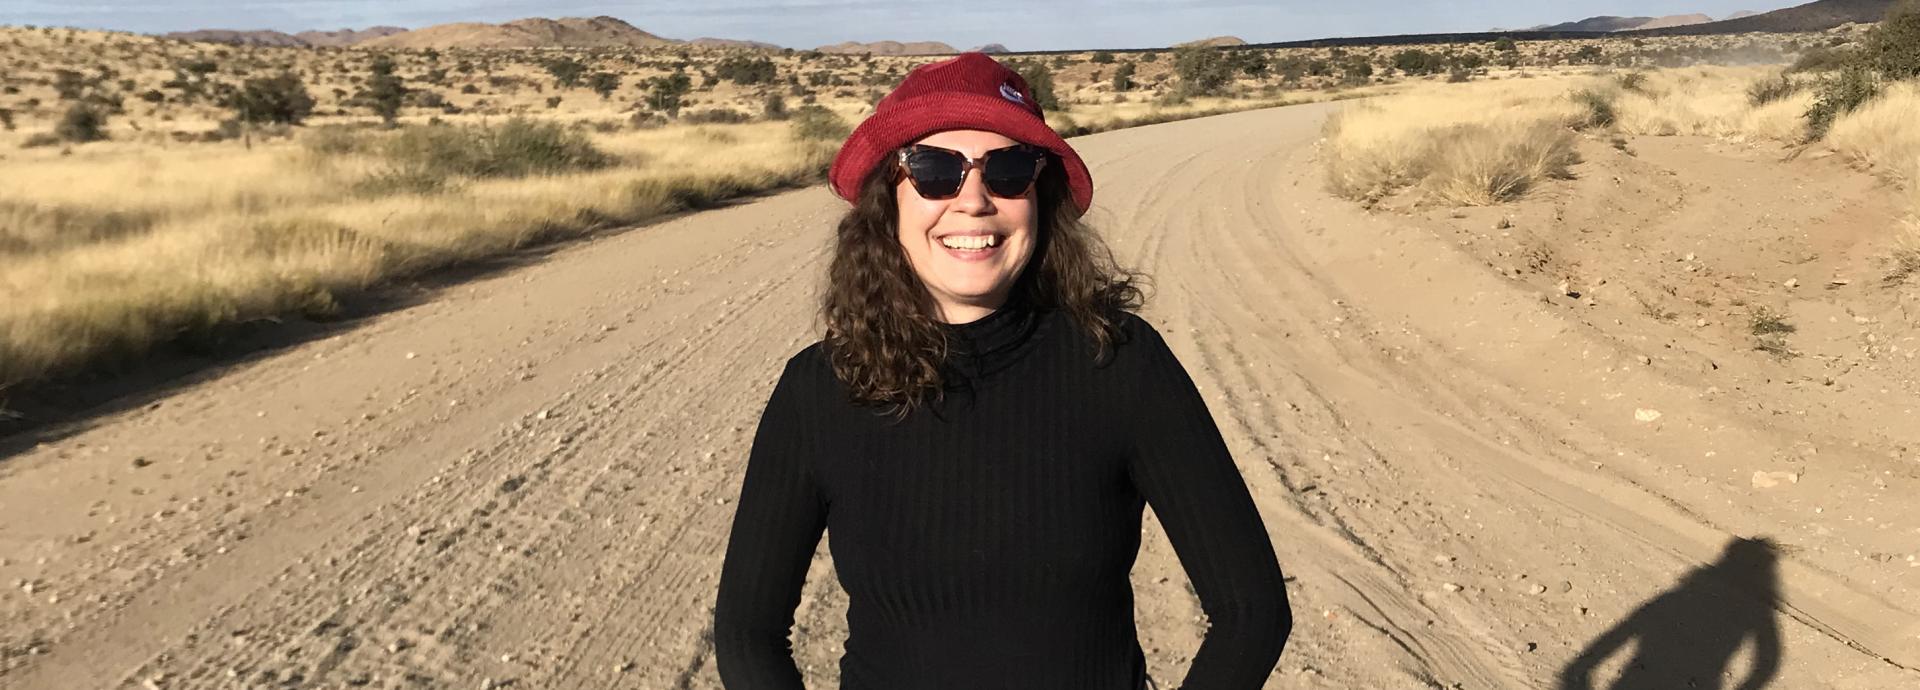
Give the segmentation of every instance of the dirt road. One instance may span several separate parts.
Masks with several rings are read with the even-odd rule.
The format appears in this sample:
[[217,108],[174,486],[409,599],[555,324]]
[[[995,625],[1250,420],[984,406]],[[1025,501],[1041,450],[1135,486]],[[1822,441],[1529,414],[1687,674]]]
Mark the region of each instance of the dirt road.
[[[719,688],[708,637],[713,592],[749,439],[781,362],[807,343],[837,199],[811,188],[568,246],[534,265],[469,282],[429,302],[229,369],[149,406],[99,419],[0,462],[0,687]],[[1892,408],[1876,436],[1854,437],[1810,417],[1756,409],[1708,394],[1698,372],[1680,373],[1480,264],[1443,236],[1325,198],[1311,160],[1320,119],[1334,106],[1304,106],[1119,131],[1076,140],[1099,182],[1094,223],[1158,285],[1145,315],[1162,329],[1206,396],[1271,529],[1299,620],[1269,688],[1537,688],[1592,660],[1603,688],[1632,655],[1673,687],[1733,687],[1752,665],[1779,667],[1773,688],[1920,687],[1920,523],[1911,513],[1920,478],[1920,423]],[[1200,637],[1199,608],[1165,539],[1151,522],[1134,576],[1143,646],[1163,687],[1177,683]],[[799,655],[812,687],[833,687],[844,603],[822,543],[799,616]],[[1736,537],[1769,536],[1786,547],[1783,559],[1720,558]],[[1777,463],[1815,447],[1818,468]]]

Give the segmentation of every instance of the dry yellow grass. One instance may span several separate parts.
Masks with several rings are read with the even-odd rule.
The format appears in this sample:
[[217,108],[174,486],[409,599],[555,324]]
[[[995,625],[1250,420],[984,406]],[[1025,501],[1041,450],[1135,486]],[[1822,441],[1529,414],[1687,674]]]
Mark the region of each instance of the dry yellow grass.
[[[675,127],[600,137],[597,143],[623,161],[603,170],[521,179],[467,180],[453,190],[427,194],[356,194],[356,184],[382,167],[367,155],[320,156],[291,143],[259,147],[252,151],[208,149],[162,154],[131,153],[119,160],[64,159],[0,169],[0,184],[9,187],[7,227],[25,228],[0,237],[0,383],[16,382],[79,363],[140,353],[153,344],[215,325],[294,312],[327,313],[339,293],[363,289],[383,279],[506,251],[516,247],[816,177],[830,150],[819,142],[796,142],[782,122],[718,127]],[[74,227],[91,227],[82,237],[59,234]]]
[[1661,136],[1684,135],[1711,136],[1735,141],[1796,143],[1805,137],[1806,124],[1803,115],[1814,100],[1812,92],[1805,90],[1783,99],[1755,107],[1750,101],[1747,89],[1756,82],[1777,76],[1779,69],[1762,67],[1701,67],[1647,72],[1639,90],[1617,90],[1618,131],[1629,134]]
[[1884,94],[1854,111],[1837,118],[1825,140],[1826,145],[1881,174],[1904,181],[1910,189],[1920,190],[1920,84],[1905,82],[1891,85]]
[[1514,197],[1545,177],[1560,174],[1573,162],[1573,134],[1566,126],[1581,116],[1581,109],[1565,97],[1568,81],[1556,79],[1497,80],[1457,85],[1425,84],[1402,94],[1352,106],[1328,120],[1322,152],[1333,192],[1350,198],[1372,200],[1412,185],[1445,202],[1468,205],[1486,205]]

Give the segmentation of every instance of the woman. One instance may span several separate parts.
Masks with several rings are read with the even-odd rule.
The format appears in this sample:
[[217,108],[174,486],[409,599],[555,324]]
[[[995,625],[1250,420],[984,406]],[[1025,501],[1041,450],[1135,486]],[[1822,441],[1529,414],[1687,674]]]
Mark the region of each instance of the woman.
[[790,358],[771,395],[752,444],[719,584],[714,632],[718,671],[732,690],[801,689],[787,635],[821,531],[830,529],[833,563],[849,599],[847,648],[839,663],[843,690],[975,689],[1130,690],[1152,687],[1136,637],[1129,572],[1137,554],[1143,506],[1154,507],[1212,625],[1181,687],[1187,690],[1252,690],[1262,686],[1282,650],[1291,621],[1280,569],[1257,509],[1195,385],[1154,328],[1135,314],[1142,294],[1079,217],[1091,206],[1092,180],[1080,158],[1045,122],[1024,79],[981,53],[968,53],[915,69],[847,139],[828,173],[836,193],[854,204],[841,221],[822,312],[827,336]]

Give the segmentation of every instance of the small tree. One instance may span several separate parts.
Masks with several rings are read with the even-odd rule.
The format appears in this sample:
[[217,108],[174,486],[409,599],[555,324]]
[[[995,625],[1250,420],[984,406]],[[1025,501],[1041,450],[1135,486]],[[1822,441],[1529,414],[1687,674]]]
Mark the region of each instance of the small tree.
[[1060,108],[1055,92],[1051,69],[1043,62],[1036,60],[1023,60],[1011,67],[1026,81],[1035,101],[1045,110],[1054,110]]
[[650,110],[665,113],[670,117],[677,117],[682,104],[682,96],[691,91],[691,78],[685,72],[676,72],[671,75],[649,79],[647,83],[647,93],[644,103]]
[[588,86],[605,100],[609,98],[614,91],[618,89],[621,84],[621,76],[608,72],[596,72],[588,77]]
[[248,79],[228,103],[239,121],[250,124],[272,123],[287,124],[298,124],[311,114],[315,102],[300,79],[289,71],[274,76]]
[[1176,49],[1174,57],[1175,72],[1180,81],[1179,88],[1181,94],[1189,97],[1218,94],[1230,83],[1233,76],[1233,66],[1222,52],[1215,48],[1200,46],[1189,46]]
[[576,86],[581,78],[587,71],[587,66],[571,58],[561,58],[547,62],[545,66],[547,72],[554,77],[556,84],[562,88],[570,88]]
[[767,120],[778,121],[788,120],[790,114],[784,97],[777,93],[767,95],[763,105],[763,115]]
[[1124,62],[1117,67],[1112,77],[1112,87],[1115,92],[1131,91],[1135,86],[1133,78],[1136,70],[1133,62]]
[[105,129],[109,118],[105,111],[88,104],[80,103],[70,107],[56,125],[54,133],[59,139],[74,143],[84,143],[106,139]]
[[1517,46],[1511,38],[1503,36],[1494,42],[1494,50],[1501,52],[1517,52]]
[[374,110],[388,126],[394,125],[408,91],[401,78],[394,74],[395,65],[387,55],[378,55],[371,64],[372,76],[368,81],[367,96]]

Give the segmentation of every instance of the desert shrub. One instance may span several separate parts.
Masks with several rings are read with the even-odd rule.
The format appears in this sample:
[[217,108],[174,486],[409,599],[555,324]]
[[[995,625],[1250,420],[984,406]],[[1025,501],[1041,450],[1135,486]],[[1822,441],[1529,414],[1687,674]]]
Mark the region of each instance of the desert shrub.
[[83,143],[102,140],[107,138],[105,131],[109,115],[103,110],[86,103],[80,103],[70,107],[56,124],[54,133],[62,142]]
[[1879,79],[1872,71],[1861,65],[1855,65],[1843,69],[1821,81],[1817,88],[1815,101],[1806,113],[1809,141],[1823,138],[1839,116],[1849,113],[1875,98],[1882,91]]
[[1025,80],[1034,99],[1043,109],[1050,110],[1056,109],[1060,106],[1055,93],[1052,71],[1046,64],[1038,60],[1022,60],[1010,66]]
[[1805,85],[1785,73],[1754,82],[1747,90],[1748,101],[1752,106],[1757,107],[1786,99],[1800,92]]
[[267,123],[298,124],[311,114],[315,102],[299,78],[288,71],[271,77],[247,79],[240,90],[229,99],[228,104],[240,121],[253,124]]
[[1119,65],[1115,70],[1111,80],[1111,88],[1117,92],[1131,91],[1135,86],[1134,77],[1136,69],[1133,63],[1127,62]]
[[16,127],[14,112],[8,108],[0,108],[0,127],[7,131],[14,131]]
[[1115,62],[1114,56],[1111,52],[1105,51],[1096,51],[1090,56],[1089,61],[1094,64],[1109,64]]
[[399,177],[521,177],[601,168],[611,164],[613,159],[593,146],[585,136],[568,130],[559,124],[514,118],[498,126],[439,126],[409,127],[386,142],[383,153],[391,165],[390,172]]
[[621,79],[620,75],[608,72],[596,72],[588,77],[588,86],[604,100],[608,99],[621,85]]
[[1494,50],[1502,52],[1517,52],[1517,47],[1514,41],[1509,37],[1501,37],[1494,42]]
[[1447,83],[1464,83],[1470,81],[1473,73],[1472,70],[1456,67],[1449,71]]
[[1436,54],[1417,49],[1406,49],[1395,53],[1391,59],[1393,67],[1405,74],[1412,76],[1435,74],[1445,69],[1445,59]]
[[461,88],[460,93],[467,95],[476,95],[482,92],[478,86],[473,84],[466,84]]
[[680,119],[691,124],[737,124],[751,122],[752,116],[734,109],[722,107],[684,113]]
[[790,122],[794,137],[801,140],[822,141],[836,141],[844,139],[851,133],[851,127],[844,119],[828,108],[818,105],[806,105],[794,110]]
[[1176,50],[1174,56],[1174,71],[1178,81],[1176,89],[1183,97],[1194,97],[1221,94],[1232,81],[1235,66],[1221,50],[1202,46],[1188,46]]
[[564,100],[562,96],[554,95],[556,96],[550,96],[545,100],[545,104],[548,109],[556,109],[561,105]]
[[1572,93],[1570,97],[1580,108],[1580,112],[1571,124],[1577,129],[1605,128],[1613,126],[1617,120],[1615,101],[1617,94],[1595,89],[1582,89]]
[[775,93],[767,95],[763,102],[762,115],[765,119],[775,121],[785,121],[790,115],[785,98],[779,94]]
[[59,144],[63,141],[58,135],[48,132],[43,132],[31,135],[21,143],[21,148],[38,148],[51,146]]
[[777,79],[777,68],[767,56],[752,57],[736,54],[724,58],[717,63],[713,76],[717,79],[728,80],[743,85],[770,83]]
[[402,79],[395,74],[395,65],[389,57],[383,54],[375,57],[370,66],[371,76],[367,81],[365,99],[375,113],[381,117],[383,121],[390,125],[396,120],[408,91]]
[[1615,85],[1623,91],[1633,93],[1644,93],[1648,77],[1645,72],[1629,72],[1616,76]]
[[558,58],[545,63],[544,68],[554,79],[557,86],[563,88],[570,88],[578,84],[580,79],[587,71],[587,66],[571,58]]
[[1901,80],[1920,77],[1920,0],[1903,0],[1891,8],[1883,20],[1870,32],[1864,46],[1863,57],[1875,69],[1888,79]]

